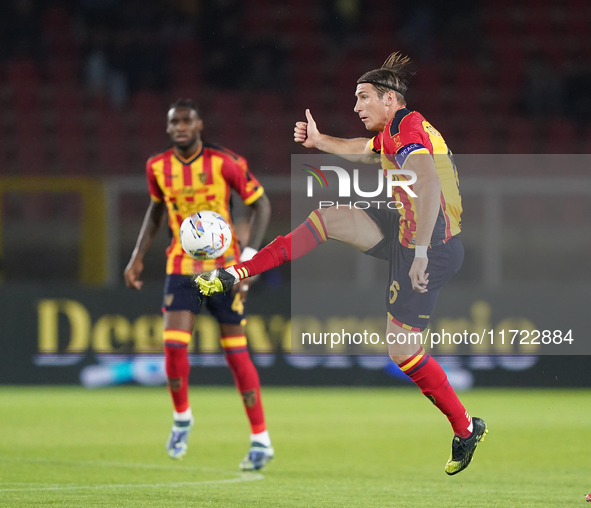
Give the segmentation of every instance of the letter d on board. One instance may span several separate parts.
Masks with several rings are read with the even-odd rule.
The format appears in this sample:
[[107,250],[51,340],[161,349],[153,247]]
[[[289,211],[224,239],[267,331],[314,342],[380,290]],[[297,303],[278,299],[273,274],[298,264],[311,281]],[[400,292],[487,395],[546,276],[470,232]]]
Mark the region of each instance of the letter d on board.
[[64,299],[47,299],[40,300],[37,308],[38,312],[38,342],[39,352],[44,353],[55,353],[59,352],[59,312],[63,313],[68,319],[70,330],[70,334],[66,351],[69,352],[79,352],[84,351],[88,348],[91,325],[91,319],[88,310],[80,303],[76,301]]

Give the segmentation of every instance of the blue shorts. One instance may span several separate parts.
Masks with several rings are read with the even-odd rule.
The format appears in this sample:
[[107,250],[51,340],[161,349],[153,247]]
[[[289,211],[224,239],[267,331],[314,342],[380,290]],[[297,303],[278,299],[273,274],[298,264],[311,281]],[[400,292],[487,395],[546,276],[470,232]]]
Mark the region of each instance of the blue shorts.
[[452,278],[461,267],[464,257],[464,249],[458,234],[445,243],[441,242],[428,250],[428,266],[429,280],[427,293],[418,293],[412,287],[409,272],[414,259],[414,250],[402,246],[399,241],[399,222],[400,216],[397,211],[386,209],[369,208],[364,210],[380,229],[384,237],[377,245],[364,253],[368,255],[389,261],[389,278],[386,299],[386,304],[389,318],[396,324],[410,330],[418,331],[426,328],[433,313],[440,291],[444,284]]
[[222,324],[241,324],[246,317],[243,311],[243,306],[239,293],[233,294],[232,290],[225,293],[216,293],[215,295],[208,297],[201,295],[191,276],[175,274],[169,274],[166,278],[164,289],[164,295],[162,307],[162,311],[175,311],[186,310],[196,314],[201,313],[203,303],[215,319]]

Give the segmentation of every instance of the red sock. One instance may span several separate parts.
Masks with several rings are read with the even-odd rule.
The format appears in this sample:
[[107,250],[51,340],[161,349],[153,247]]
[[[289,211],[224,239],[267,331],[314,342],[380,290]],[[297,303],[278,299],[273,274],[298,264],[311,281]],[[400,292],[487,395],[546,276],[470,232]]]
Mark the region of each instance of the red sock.
[[172,397],[174,407],[176,412],[183,412],[189,408],[188,393],[188,380],[190,369],[187,353],[187,348],[191,338],[192,333],[182,330],[164,330],[164,340],[165,366],[169,390]]
[[418,385],[422,392],[442,413],[446,415],[451,424],[455,434],[463,438],[468,437],[471,433],[471,418],[458,398],[448,380],[447,376],[442,368],[422,347],[417,353],[399,365],[400,369],[406,374]]
[[234,266],[241,279],[253,276],[276,267],[287,262],[300,258],[327,240],[327,232],[326,227],[319,212],[315,209],[303,223],[285,237],[281,236],[277,237],[274,241],[259,251],[251,260],[235,265]]
[[226,336],[221,338],[221,343],[226,355],[227,362],[233,374],[236,386],[242,397],[244,405],[250,424],[252,433],[254,434],[262,432],[266,430],[264,415],[260,392],[260,383],[258,373],[254,365],[251,360],[247,347],[246,337],[242,335]]

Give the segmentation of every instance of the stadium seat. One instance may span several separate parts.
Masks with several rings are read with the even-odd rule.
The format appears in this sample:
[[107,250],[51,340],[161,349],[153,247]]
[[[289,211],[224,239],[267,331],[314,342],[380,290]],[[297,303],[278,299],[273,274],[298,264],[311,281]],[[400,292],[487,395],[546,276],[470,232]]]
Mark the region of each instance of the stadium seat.
[[255,37],[264,34],[273,24],[273,16],[272,16],[274,5],[271,0],[249,0],[245,2],[243,21],[243,24],[245,32]]
[[[195,40],[188,38],[182,38],[172,42],[169,51],[170,80],[174,87],[189,88],[197,89],[201,86],[202,80],[202,64],[203,58],[200,45]],[[185,98],[190,97],[195,97],[194,93],[189,95],[181,95]]]
[[87,175],[91,174],[89,165],[88,152],[86,146],[86,137],[81,134],[70,133],[68,136],[59,136],[57,139],[57,161],[59,174],[66,175]]
[[9,61],[6,67],[6,75],[8,84],[12,86],[15,89],[25,86],[30,86],[39,85],[40,81],[40,75],[38,67],[34,60],[26,58],[17,58]]
[[132,170],[128,166],[128,148],[131,137],[129,133],[124,115],[118,114],[112,111],[100,111],[97,115],[97,119],[95,135],[96,143],[96,151],[99,165],[106,174],[121,174]]
[[50,58],[65,58],[70,59],[73,61],[78,61],[80,57],[79,52],[78,44],[74,35],[68,32],[56,33],[47,38],[47,46]]
[[166,111],[166,104],[163,100],[162,95],[151,91],[143,90],[134,94],[131,100],[131,106],[133,111],[141,118],[153,119],[155,114],[163,115]]
[[139,124],[136,133],[137,140],[138,156],[143,160],[145,160],[156,153],[166,149],[170,142],[165,130],[165,124],[163,116],[159,114],[158,121],[146,122]]
[[34,131],[30,130],[25,132],[18,132],[16,136],[16,164],[19,175],[41,175],[46,174],[45,160],[46,150],[45,137],[41,131]]
[[510,154],[529,154],[536,153],[535,140],[536,140],[534,126],[533,122],[524,118],[519,117],[515,117],[511,119],[508,119],[502,127],[505,140],[503,144],[504,149],[503,153]]
[[43,21],[44,30],[48,33],[53,34],[63,32],[69,29],[70,25],[70,15],[65,7],[58,5],[51,5],[45,13]]
[[[239,118],[234,117],[234,120],[221,122],[219,134],[215,141],[240,155],[246,155],[249,149],[250,129],[246,128],[246,124],[242,122]],[[228,116],[227,118],[233,118]]]
[[542,130],[544,137],[542,145],[544,153],[553,154],[567,154],[576,153],[577,149],[577,134],[575,125],[571,122],[565,119],[559,117],[547,120]]
[[256,136],[259,144],[259,149],[262,153],[261,158],[266,169],[273,174],[278,173],[289,174],[291,162],[291,154],[296,146],[293,140],[293,126],[295,122],[283,115],[275,115],[266,118]]
[[88,163],[87,137],[83,113],[82,109],[62,109],[55,112],[55,137],[57,145],[56,150],[59,169],[61,174],[84,174],[89,172]]
[[513,31],[513,27],[509,16],[507,16],[506,12],[495,3],[494,7],[484,7],[482,12],[483,18],[483,26],[487,34],[493,34],[498,37],[510,35]]
[[492,47],[493,55],[498,71],[495,85],[502,93],[513,93],[520,88],[523,78],[521,71],[525,58],[524,50],[521,38],[516,35],[501,38],[495,37],[492,41]]
[[79,60],[76,58],[65,56],[51,58],[48,62],[48,76],[50,81],[57,87],[61,87],[70,83],[72,86],[77,84],[79,77]]
[[465,151],[462,153],[473,154],[491,154],[496,153],[497,150],[493,143],[493,135],[489,126],[483,121],[477,121],[467,126],[466,127],[461,135],[463,136]]
[[250,111],[263,118],[264,120],[268,116],[273,117],[271,116],[283,115],[285,112],[286,106],[284,98],[280,93],[269,91],[264,91],[255,94],[249,102],[250,106]]
[[11,103],[12,108],[16,114],[27,113],[40,112],[41,106],[40,88],[39,84],[32,82],[25,82],[19,85],[13,85],[8,88],[12,92]]
[[54,112],[71,111],[76,111],[83,115],[83,97],[81,88],[73,84],[68,85],[67,83],[54,86],[50,95],[49,103]]
[[228,128],[228,124],[232,124],[241,123],[244,119],[244,110],[242,102],[242,94],[235,92],[216,92],[207,103],[203,104],[204,113],[204,117],[207,122],[213,122],[219,125],[224,125]]
[[484,116],[483,109],[483,103],[481,89],[477,88],[467,88],[463,90],[459,89],[453,89],[453,95],[450,96],[449,108],[458,115],[463,117],[478,118]]
[[537,5],[536,7],[528,9],[524,26],[524,35],[531,37],[539,42],[547,37],[552,33],[551,17],[551,13],[544,5]]

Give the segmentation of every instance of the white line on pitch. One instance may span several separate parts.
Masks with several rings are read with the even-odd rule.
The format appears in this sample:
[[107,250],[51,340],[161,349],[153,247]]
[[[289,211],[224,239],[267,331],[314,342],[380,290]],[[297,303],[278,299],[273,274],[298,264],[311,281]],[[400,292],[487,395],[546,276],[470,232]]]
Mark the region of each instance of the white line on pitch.
[[[0,457],[1,461],[60,464],[66,466],[80,466],[117,468],[116,467],[135,469],[171,470],[180,471],[198,471],[210,473],[234,475],[236,477],[219,480],[205,480],[201,481],[142,484],[107,484],[85,485],[41,484],[37,482],[30,484],[26,487],[10,488],[0,488],[0,492],[27,491],[72,490],[108,488],[137,488],[160,487],[173,487],[236,483],[262,480],[265,476],[259,473],[239,472],[222,469],[194,466],[151,464],[107,461],[30,458]],[[0,485],[24,485],[20,482],[0,482]]]
[[264,479],[264,475],[257,473],[232,473],[237,475],[237,477],[223,480],[210,480],[191,482],[178,482],[164,483],[142,484],[108,484],[86,485],[51,485],[42,487],[10,488],[4,489],[0,488],[0,492],[31,491],[77,490],[90,489],[119,488],[131,489],[134,488],[150,488],[173,487],[186,487],[213,484],[221,484],[236,483],[261,480]]
[[168,465],[162,464],[150,464],[126,462],[91,460],[58,459],[36,458],[24,458],[0,456],[0,461],[5,462],[11,461],[16,462],[43,463],[48,463],[67,466],[75,466],[104,467],[110,468],[115,467],[134,469],[174,470],[198,471],[225,474],[236,474],[238,472],[226,469],[195,466],[190,466],[177,463]]

